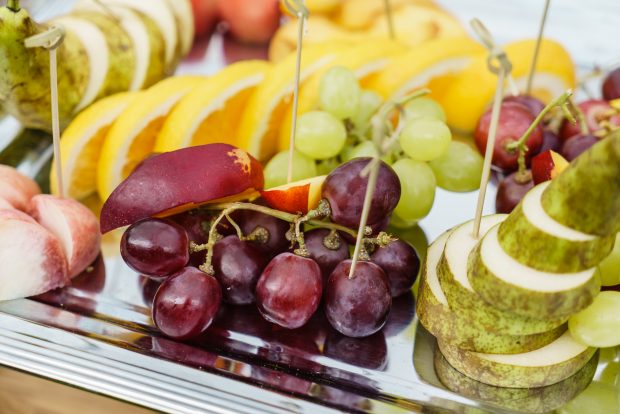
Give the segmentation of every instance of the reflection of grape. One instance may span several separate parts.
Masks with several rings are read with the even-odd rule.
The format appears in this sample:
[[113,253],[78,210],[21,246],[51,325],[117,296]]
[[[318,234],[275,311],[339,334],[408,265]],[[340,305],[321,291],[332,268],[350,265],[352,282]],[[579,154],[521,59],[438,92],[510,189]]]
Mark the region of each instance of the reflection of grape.
[[350,70],[341,66],[337,66],[329,69],[322,78],[319,88],[319,107],[340,119],[352,118],[358,109],[361,91],[357,80],[354,73]]
[[[287,181],[289,151],[285,150],[275,155],[267,164],[264,170],[265,188],[271,188],[285,184]],[[308,157],[298,151],[294,151],[293,160],[293,169],[292,180],[296,181],[317,176],[317,171],[315,161]]]
[[620,331],[617,326],[620,326],[620,292],[610,291],[604,291],[598,295],[590,306],[574,315],[569,318],[569,328],[572,336],[578,341],[586,345],[596,347],[607,347],[620,345]]
[[605,286],[612,286],[620,284],[620,232],[616,237],[614,248],[608,257],[603,260],[599,265],[602,283]]
[[423,118],[424,117],[433,118],[446,123],[446,116],[442,107],[433,99],[425,97],[419,97],[421,98],[416,98],[406,103],[405,108],[407,119]]
[[437,181],[438,186],[450,191],[463,192],[472,191],[479,188],[483,164],[483,159],[481,155],[467,144],[457,141],[452,141],[448,149],[443,155],[429,163],[433,171]]
[[604,413],[615,414],[620,412],[620,402],[618,390],[614,386],[598,381],[593,381],[584,391],[573,400],[558,410],[558,414],[565,414]]
[[311,111],[300,116],[298,121],[295,139],[295,148],[302,153],[309,157],[317,160],[330,158],[336,156],[342,149],[345,143],[347,134],[343,123],[338,119],[326,112],[320,111]]
[[394,163],[392,167],[400,179],[402,191],[400,200],[394,211],[394,215],[406,223],[411,225],[427,215],[432,207],[434,201],[436,186],[436,180],[432,169],[425,163],[416,161],[409,159],[402,159]]
[[444,154],[447,150],[451,140],[451,133],[447,125],[438,119],[425,117],[407,120],[399,138],[400,145],[407,156],[414,160],[421,161],[429,161],[437,158]]

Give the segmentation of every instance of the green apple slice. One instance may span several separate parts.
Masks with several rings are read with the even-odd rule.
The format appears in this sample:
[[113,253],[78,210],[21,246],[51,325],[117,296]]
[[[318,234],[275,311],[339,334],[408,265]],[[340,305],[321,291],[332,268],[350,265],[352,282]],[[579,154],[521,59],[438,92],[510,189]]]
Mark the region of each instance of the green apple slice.
[[434,241],[429,248],[421,279],[416,311],[421,324],[432,334],[440,340],[467,350],[489,353],[499,353],[503,354],[524,352],[539,348],[553,341],[563,334],[566,329],[564,325],[550,331],[529,335],[498,335],[491,332],[483,325],[474,320],[466,318],[463,314],[457,313],[451,311],[438,279],[436,269],[450,232],[446,232]]
[[470,257],[469,274],[469,281],[477,293],[489,303],[500,309],[509,310],[519,315],[555,320],[568,317],[589,305],[600,290],[600,278],[596,267],[579,272],[571,273],[552,273],[540,271],[523,265],[505,252],[498,241],[498,224],[488,231]]
[[[461,225],[453,230],[446,243],[444,251],[437,268],[438,277],[443,291],[446,296],[451,310],[469,321],[476,321],[488,331],[498,335],[531,335],[552,330],[563,324],[567,318],[547,320],[519,315],[511,311],[500,309],[488,303],[474,290],[468,278],[468,258],[470,253],[475,247],[479,240],[473,236],[473,220]],[[484,235],[488,230],[505,219],[506,215],[498,215],[483,216],[480,228],[480,236]],[[490,286],[491,290],[495,286]]]
[[614,244],[614,236],[600,237],[591,235],[569,228],[551,218],[542,207],[541,200],[542,194],[551,182],[545,182],[530,190],[519,205],[500,226],[498,235],[500,244],[509,255],[525,265],[542,271],[560,273],[576,272],[591,268],[595,266],[610,253]]
[[542,206],[547,213],[557,221],[571,228],[587,234],[602,236],[614,235],[620,231],[620,164],[620,132],[616,131],[607,138],[603,139],[573,161],[570,166],[551,182],[542,195]]
[[580,344],[571,337],[567,330],[562,336],[544,347],[529,352],[517,354],[489,354],[467,351],[440,341],[438,343],[441,352],[448,362],[457,370],[463,374],[479,382],[499,387],[522,388],[529,388],[542,387],[557,383],[570,377],[579,371],[592,357],[597,349]]
[[466,397],[492,403],[504,408],[525,413],[548,413],[562,406],[579,394],[588,386],[595,374],[599,358],[597,353],[575,374],[555,384],[534,388],[514,388],[498,387],[482,383],[468,377],[451,366],[439,350],[435,350],[434,365],[437,376],[441,382],[450,390]]

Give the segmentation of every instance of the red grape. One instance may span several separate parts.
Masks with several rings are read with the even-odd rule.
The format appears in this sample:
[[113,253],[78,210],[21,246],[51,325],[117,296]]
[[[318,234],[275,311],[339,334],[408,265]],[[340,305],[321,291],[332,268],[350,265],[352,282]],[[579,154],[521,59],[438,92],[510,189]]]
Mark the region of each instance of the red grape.
[[193,210],[168,217],[168,219],[173,221],[183,227],[187,233],[189,240],[194,242],[197,244],[202,244],[207,243],[210,226],[211,222],[214,217],[212,213],[196,210]]
[[496,198],[496,209],[497,213],[509,214],[518,204],[528,191],[534,187],[533,181],[531,178],[525,182],[519,182],[516,178],[518,172],[514,172],[500,181],[497,191]]
[[420,259],[415,248],[405,241],[400,240],[396,240],[383,247],[377,248],[371,256],[371,261],[381,267],[388,277],[392,297],[397,297],[409,291],[413,285],[418,275],[420,268]]
[[315,229],[305,233],[305,242],[310,256],[320,267],[323,279],[324,287],[329,276],[338,263],[349,258],[349,249],[347,243],[336,234],[335,238],[338,242],[338,247],[335,249],[328,248],[325,243],[325,238],[330,235],[330,230],[324,229]]
[[152,306],[155,295],[160,286],[164,281],[140,275],[138,281],[143,299],[145,304],[150,307]]
[[[518,165],[518,151],[507,151],[507,145],[518,140],[534,121],[535,117],[531,112],[529,108],[519,102],[502,102],[492,161],[493,165],[507,171],[512,171],[517,169]],[[482,115],[479,121],[474,133],[476,144],[481,154],[485,153],[491,118],[491,108]],[[528,159],[539,151],[543,140],[543,129],[539,124],[533,131],[525,143],[529,150],[526,153],[526,158]]]
[[153,320],[162,333],[174,339],[188,339],[199,335],[209,327],[218,311],[222,297],[222,291],[218,281],[213,277],[191,267],[187,267],[163,281],[155,296],[153,303]]
[[538,116],[541,111],[545,108],[545,104],[541,101],[533,96],[527,95],[518,95],[516,96],[508,96],[503,99],[503,102],[516,102],[521,104],[528,108],[534,116]]
[[268,238],[266,242],[252,241],[251,243],[257,247],[261,252],[267,254],[270,258],[286,250],[289,246],[289,242],[286,238],[286,234],[290,227],[289,223],[283,220],[278,219],[272,216],[251,210],[239,210],[232,218],[236,221],[243,233],[246,237],[259,227],[264,228],[268,233]]
[[164,277],[182,269],[189,262],[189,241],[186,231],[179,225],[169,220],[153,218],[148,218],[139,221],[130,226],[123,235],[121,242],[121,256],[130,268],[144,275],[154,277]]
[[598,142],[598,138],[594,136],[589,134],[583,135],[579,134],[570,138],[563,143],[560,150],[560,154],[569,161],[573,160],[592,146]]
[[[368,181],[368,177],[361,177],[360,173],[372,158],[356,158],[341,165],[331,172],[324,181],[322,189],[322,196],[328,200],[331,208],[333,221],[344,226],[355,228],[359,226]],[[368,223],[378,223],[392,212],[400,199],[401,187],[398,177],[391,167],[381,161],[377,184],[372,198],[370,212],[368,218]]]
[[320,267],[314,260],[286,252],[280,254],[271,260],[259,278],[256,288],[256,299],[259,311],[269,321],[290,329],[298,328],[304,325],[315,312],[320,302],[323,288]]
[[543,141],[541,147],[537,153],[542,153],[548,150],[552,150],[556,152],[559,152],[562,142],[557,134],[549,130],[545,129],[543,133]]
[[212,262],[215,272],[214,276],[219,280],[223,290],[223,298],[225,302],[238,305],[255,303],[255,289],[256,283],[266,263],[264,257],[254,246],[247,242],[241,240],[235,235],[230,235],[219,241],[214,245]]
[[620,98],[620,68],[616,68],[607,74],[605,78],[602,86],[602,90],[603,98],[607,100],[612,100]]
[[325,292],[325,314],[331,325],[342,334],[352,337],[366,337],[380,330],[387,320],[392,300],[390,292],[389,281],[384,271],[377,265],[371,262],[359,261],[356,266],[354,277],[349,280],[349,273],[351,266],[351,260],[345,260],[338,265],[329,277]]
[[[582,102],[577,105],[579,109],[583,112],[588,130],[591,133],[600,129],[599,123],[603,115],[612,109],[611,105],[607,101],[594,99],[590,99]],[[581,134],[581,129],[579,123],[573,124],[566,120],[565,120],[560,131],[560,138],[565,141],[576,135]],[[620,125],[620,117],[616,116],[610,118],[611,125]]]

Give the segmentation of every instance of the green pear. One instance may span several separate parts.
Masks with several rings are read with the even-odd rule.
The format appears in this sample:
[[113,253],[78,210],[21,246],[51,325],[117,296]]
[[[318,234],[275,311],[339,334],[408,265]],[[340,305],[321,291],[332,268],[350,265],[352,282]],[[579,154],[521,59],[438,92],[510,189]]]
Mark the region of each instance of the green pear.
[[[466,320],[473,321],[484,327],[487,332],[491,332],[497,335],[532,335],[552,330],[565,323],[568,318],[548,319],[542,319],[534,317],[521,316],[507,309],[502,310],[485,301],[474,289],[468,280],[468,257],[480,239],[473,236],[473,221],[469,221],[454,229],[448,239],[442,256],[437,267],[438,278],[451,310]],[[506,215],[492,215],[481,218],[480,235],[484,235],[489,229],[505,219]]]
[[195,33],[194,20],[191,0],[165,0],[175,16],[176,23],[179,41],[178,40],[177,55],[181,58],[189,53],[192,47]]
[[601,283],[599,273],[596,267],[573,273],[552,273],[540,271],[522,264],[504,251],[498,240],[499,224],[488,231],[469,257],[468,280],[477,294],[496,308],[513,312],[524,317],[536,317],[551,321],[566,318],[589,305],[600,291]]
[[549,216],[568,227],[584,233],[603,237],[614,235],[620,231],[620,161],[620,131],[616,131],[593,146],[572,162],[570,166],[551,182],[542,195],[542,206]]
[[575,374],[555,384],[534,388],[512,388],[498,387],[482,383],[468,377],[451,366],[438,349],[434,356],[435,371],[442,384],[452,391],[469,398],[491,403],[503,408],[525,413],[546,413],[554,410],[564,405],[582,392],[593,379],[599,361],[598,352]]
[[464,314],[451,311],[438,279],[436,268],[450,233],[446,232],[434,241],[429,248],[420,283],[420,287],[416,309],[420,323],[439,340],[464,349],[479,352],[504,354],[525,352],[540,348],[558,338],[566,330],[566,326],[562,325],[552,330],[541,333],[526,335],[499,335],[494,333],[475,319],[467,318]]
[[457,370],[463,374],[479,382],[499,387],[522,388],[529,388],[542,387],[555,384],[570,377],[583,368],[596,352],[596,348],[587,347],[575,341],[567,330],[563,335],[549,344],[536,350],[519,354],[487,354],[468,351],[438,340],[439,349],[448,362]]

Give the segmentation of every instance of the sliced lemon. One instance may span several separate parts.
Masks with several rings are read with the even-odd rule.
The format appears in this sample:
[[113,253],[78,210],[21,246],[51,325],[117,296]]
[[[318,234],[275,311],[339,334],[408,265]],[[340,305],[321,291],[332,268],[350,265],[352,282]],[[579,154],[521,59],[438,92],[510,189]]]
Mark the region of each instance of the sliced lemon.
[[[62,174],[65,187],[65,192],[68,197],[81,200],[97,192],[97,168],[103,143],[111,125],[126,108],[137,94],[132,92],[113,95],[98,101],[79,113],[63,133],[60,145],[62,164]],[[58,184],[55,172],[56,165],[54,160],[50,176],[50,183],[52,194],[58,195]]]
[[[282,61],[272,66],[261,83],[252,94],[241,119],[238,137],[238,145],[249,152],[259,160],[266,160],[277,152],[279,129],[288,107],[292,99],[294,83],[296,59],[295,53],[292,53]],[[341,43],[335,43],[307,46],[303,48],[300,80],[303,81],[309,77],[318,70],[331,62],[344,47]]]
[[[350,30],[365,30],[370,28],[380,20],[385,20],[385,0],[343,0],[342,5],[334,17],[334,20],[341,26]],[[409,5],[415,5],[424,6],[432,8],[439,8],[430,0],[391,0],[390,5],[393,13],[397,13],[403,7]]]
[[[301,114],[317,108],[318,102],[319,87],[322,77],[329,68],[337,66],[342,66],[352,70],[360,81],[360,85],[364,88],[371,82],[373,77],[382,71],[389,63],[391,58],[406,52],[408,48],[400,43],[388,40],[372,40],[361,44],[357,45],[342,53],[330,63],[316,71],[301,87],[299,96],[298,113]],[[292,111],[290,107],[285,111],[285,116],[280,128],[278,149],[283,150],[289,148],[290,134],[292,119]]]
[[133,170],[138,164],[152,153],[156,138],[166,118],[172,109],[188,92],[204,84],[208,78],[199,76],[177,76],[162,81],[143,92],[139,92],[137,96],[113,124],[110,129],[104,143],[98,168],[98,189],[100,197],[105,200],[112,192]]
[[[493,98],[498,78],[487,69],[487,56],[476,57],[451,85],[444,95],[439,100],[445,110],[450,126],[464,133],[471,133],[474,129],[479,118]],[[543,39],[539,53],[535,75],[533,81],[532,95],[536,96],[544,102],[548,102],[568,89],[575,87],[575,70],[573,62],[567,51],[557,42],[547,39]],[[524,40],[509,44],[504,48],[512,64],[512,75],[520,91],[524,91],[536,40]]]
[[155,152],[166,152],[190,146],[219,142],[223,142],[236,145],[236,139],[238,120],[243,112],[250,96],[256,87],[264,78],[270,66],[266,61],[241,61],[225,68],[186,95],[175,107],[167,118],[155,143]]
[[411,49],[405,54],[392,58],[388,66],[375,77],[368,86],[388,100],[397,99],[416,89],[427,87],[432,91],[431,97],[437,98],[443,93],[458,74],[472,61],[473,57],[484,53],[484,48],[477,42],[466,36],[441,38],[426,42]]

